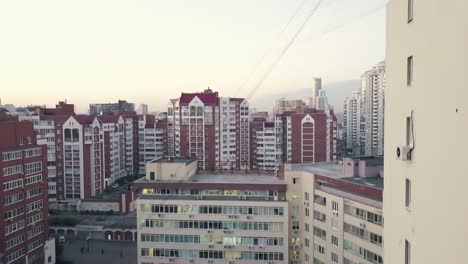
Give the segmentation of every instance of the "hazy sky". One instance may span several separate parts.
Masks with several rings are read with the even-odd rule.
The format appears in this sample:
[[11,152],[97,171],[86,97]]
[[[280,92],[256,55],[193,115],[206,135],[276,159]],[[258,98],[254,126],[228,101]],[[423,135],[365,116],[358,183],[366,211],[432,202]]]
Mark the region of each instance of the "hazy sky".
[[[300,26],[320,0],[86,0],[0,1],[0,97],[3,103],[11,103],[16,105],[39,104],[53,105],[59,100],[65,99],[77,105],[79,111],[86,112],[88,103],[115,101],[123,98],[136,104],[147,103],[152,111],[166,109],[168,99],[179,95],[182,91],[189,92],[202,90],[208,86],[226,96],[246,96],[256,85]],[[313,77],[322,76],[325,90],[327,84],[345,80],[358,79],[362,72],[385,58],[385,0],[323,0],[312,18],[251,100],[253,106],[270,95],[291,91],[290,98],[295,98],[295,90],[310,87]],[[285,31],[284,28],[299,6],[301,10]],[[262,63],[257,64],[268,50]]]

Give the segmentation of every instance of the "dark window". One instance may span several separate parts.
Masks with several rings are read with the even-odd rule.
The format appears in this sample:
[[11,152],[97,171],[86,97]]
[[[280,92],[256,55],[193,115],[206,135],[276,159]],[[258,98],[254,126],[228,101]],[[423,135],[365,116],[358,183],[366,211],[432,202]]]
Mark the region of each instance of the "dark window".
[[408,179],[406,179],[405,182],[405,205],[406,207],[410,207],[411,203],[411,181]]
[[155,172],[150,172],[150,180],[155,180]]
[[407,84],[408,86],[412,85],[413,81],[413,56],[411,56],[407,58]]
[[405,240],[405,264],[410,264],[411,262],[410,263],[411,255],[411,246],[409,241],[407,240]]
[[408,23],[412,22],[413,20],[413,13],[414,1],[412,0],[408,0]]

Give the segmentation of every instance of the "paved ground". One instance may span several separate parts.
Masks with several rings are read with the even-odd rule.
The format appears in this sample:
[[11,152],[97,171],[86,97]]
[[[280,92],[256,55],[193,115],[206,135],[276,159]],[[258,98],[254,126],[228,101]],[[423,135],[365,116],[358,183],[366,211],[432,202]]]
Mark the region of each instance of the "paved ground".
[[[65,260],[73,261],[74,264],[137,264],[137,246],[136,242],[122,241],[91,240],[89,244],[89,253],[87,250],[87,241],[75,240],[73,241],[67,241],[64,245],[64,253],[63,255]],[[84,249],[84,254],[81,253],[82,246]],[[122,251],[123,257],[119,257]],[[102,254],[101,250],[104,250],[104,254]]]

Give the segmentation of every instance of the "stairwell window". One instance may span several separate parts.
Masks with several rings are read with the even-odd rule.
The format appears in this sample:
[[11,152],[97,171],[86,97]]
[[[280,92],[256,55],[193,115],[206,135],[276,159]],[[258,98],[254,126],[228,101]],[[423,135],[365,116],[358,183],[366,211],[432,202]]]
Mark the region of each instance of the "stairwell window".
[[411,262],[411,246],[409,241],[407,240],[405,240],[405,264],[410,264]]
[[411,181],[408,179],[406,179],[405,182],[405,205],[408,210],[411,206]]
[[410,86],[413,84],[413,64],[414,64],[413,60],[413,56],[409,56],[407,59],[407,85]]
[[413,20],[413,14],[414,0],[408,0],[408,23],[412,22]]

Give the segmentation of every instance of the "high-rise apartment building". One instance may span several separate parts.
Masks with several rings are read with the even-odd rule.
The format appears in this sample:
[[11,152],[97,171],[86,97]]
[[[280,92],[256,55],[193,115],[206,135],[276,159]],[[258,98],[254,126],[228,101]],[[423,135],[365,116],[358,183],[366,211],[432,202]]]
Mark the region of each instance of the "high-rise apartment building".
[[347,97],[344,101],[343,114],[343,137],[344,149],[345,153],[351,156],[358,156],[365,153],[361,147],[361,101],[362,99],[359,90],[352,93],[351,97]]
[[[47,166],[47,147],[41,142],[37,141],[32,122],[21,122],[16,118],[0,114],[0,182],[1,186],[0,197],[0,257],[3,263],[44,263],[44,245],[48,237]],[[42,137],[40,141],[46,141]]]
[[276,122],[267,122],[265,118],[255,118],[250,123],[250,163],[250,170],[271,171],[276,170],[279,164],[283,163],[283,138],[281,122],[279,121],[277,127]]
[[285,112],[281,114],[276,114],[273,122],[268,122],[264,119],[260,118],[254,119],[250,124],[250,168],[254,170],[275,170],[282,163],[300,163],[330,161],[336,160],[337,132],[337,121],[333,112],[329,110],[325,111],[321,111],[314,109],[304,108]]
[[138,245],[138,264],[161,263],[224,263],[228,264],[241,263],[273,263],[284,264],[288,263],[288,203],[285,198],[286,186],[283,181],[272,175],[226,174],[197,173],[197,161],[186,158],[177,157],[155,160],[148,163],[146,177],[135,182],[134,186],[141,194],[137,201]]
[[303,163],[314,162],[331,161],[336,159],[337,122],[334,114],[332,110],[322,111],[314,109],[298,109],[298,110],[275,115],[275,125],[282,135],[282,157],[284,163]]
[[146,174],[145,169],[146,163],[152,160],[163,157],[167,155],[167,119],[158,119],[153,115],[140,115],[139,118],[139,152],[140,156],[139,161],[139,174],[142,175]]
[[376,157],[366,157],[358,159],[344,158],[343,165],[329,162],[310,164],[286,164],[284,174],[287,185],[287,198],[289,205],[289,261],[293,264],[303,263],[324,264],[356,264],[360,263],[371,264],[383,264],[383,227],[382,204],[383,179],[380,173],[383,169],[383,159]]
[[197,93],[183,93],[179,98],[170,100],[168,111],[168,152],[169,156],[184,156],[193,157],[197,160],[199,169],[210,170],[236,170],[247,169],[250,163],[249,158],[249,104],[244,98],[231,98],[219,97],[218,93],[208,89],[203,92]]
[[104,154],[106,187],[120,178],[126,176],[126,148],[125,125],[124,118],[119,115],[110,115],[106,114],[98,117],[99,121],[101,122],[104,135]]
[[464,248],[468,241],[467,234],[468,206],[465,201],[467,181],[465,164],[468,154],[468,117],[466,113],[468,106],[468,92],[465,87],[468,52],[467,16],[468,2],[463,0],[449,0],[445,1],[433,0],[415,1],[407,0],[390,0],[387,6],[387,79],[385,125],[385,173],[390,177],[385,177],[384,207],[385,225],[385,262],[395,264],[450,263],[465,263],[468,258],[468,251]]
[[148,113],[148,105],[146,104],[140,104],[139,108],[138,110],[139,114],[143,115],[147,115]]
[[306,104],[301,100],[286,100],[283,98],[280,99],[276,101],[275,113],[277,114],[281,114],[287,111],[294,111],[297,109],[306,107]]
[[314,78],[313,82],[312,91],[312,96],[308,98],[307,103],[308,107],[311,108],[317,108],[316,101],[317,103],[317,98],[319,97],[321,89],[322,89],[322,79],[320,78]]
[[385,77],[385,62],[381,62],[365,73],[361,77],[362,82],[361,91],[361,113],[362,117],[361,120],[362,124],[361,128],[363,137],[361,138],[362,142],[361,143],[364,147],[362,155],[383,155],[384,149],[384,110],[385,98],[384,93],[386,84]]
[[116,103],[108,103],[90,104],[89,109],[89,114],[95,116],[96,116],[117,111],[135,111],[135,107],[134,103],[130,103],[124,100],[118,100],[118,102]]

